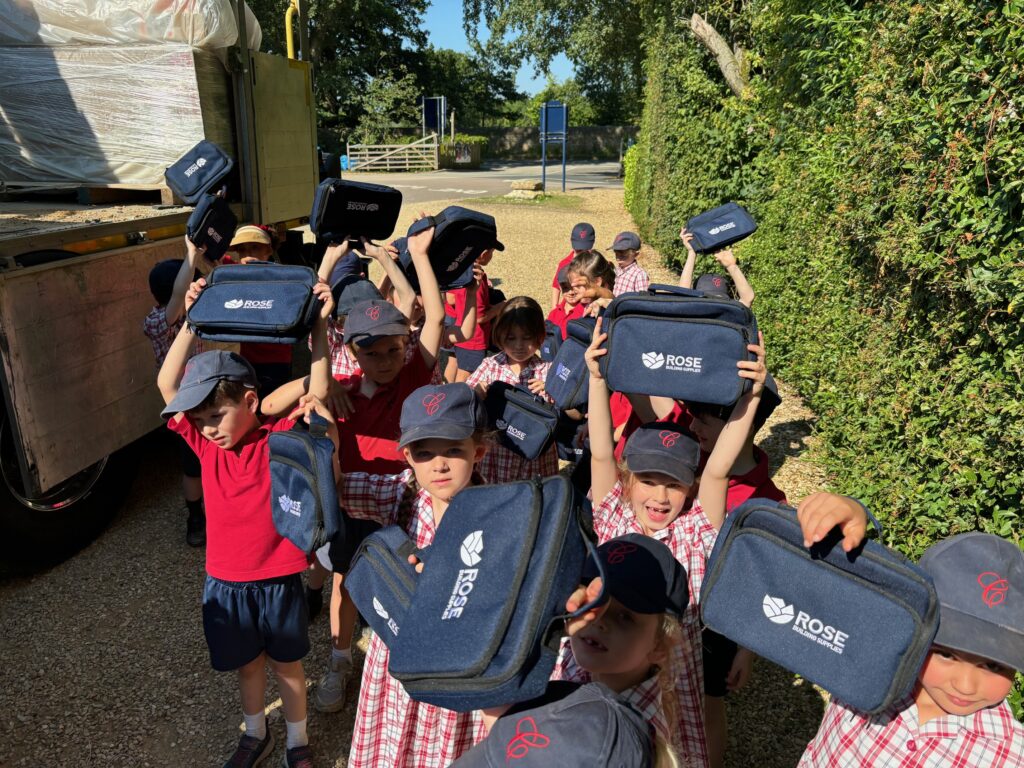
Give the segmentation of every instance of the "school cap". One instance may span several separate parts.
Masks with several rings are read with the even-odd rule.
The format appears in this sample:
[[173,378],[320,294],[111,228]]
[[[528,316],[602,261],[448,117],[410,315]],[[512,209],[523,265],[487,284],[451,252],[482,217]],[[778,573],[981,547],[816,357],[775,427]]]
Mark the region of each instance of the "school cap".
[[409,321],[394,305],[380,298],[356,302],[350,307],[346,319],[344,331],[344,343],[354,342],[360,346],[368,346],[383,336],[406,336],[409,332]]
[[255,389],[257,385],[257,377],[250,363],[237,353],[220,350],[214,350],[202,353],[191,358],[187,363],[176,395],[160,414],[165,418],[198,407],[213,391],[221,380],[242,382],[246,387]]
[[1019,671],[1024,671],[1024,555],[1018,546],[995,535],[975,532],[954,536],[929,547],[918,564],[932,577],[939,600],[939,628],[934,640],[936,645],[973,654],[1005,665]]
[[637,251],[641,246],[641,242],[639,237],[635,232],[625,231],[618,234],[609,250],[617,251],[628,250],[632,249]]
[[453,763],[451,768],[506,768],[511,765],[521,768],[650,768],[654,763],[654,741],[652,729],[639,712],[601,683],[588,683],[560,700],[497,719],[487,738]]
[[568,265],[559,270],[557,274],[556,279],[560,287],[564,291],[571,288],[571,282],[568,275]]
[[574,251],[588,251],[593,248],[596,237],[595,229],[590,223],[577,223],[572,229],[571,238],[571,244]]
[[255,243],[268,245],[272,244],[270,234],[258,226],[252,225],[246,225],[237,229],[230,243],[229,247],[247,243]]
[[335,302],[334,317],[339,318],[345,318],[356,304],[373,300],[384,300],[379,291],[373,283],[361,275],[354,273],[348,273],[336,281],[332,281],[331,286]]
[[403,403],[400,419],[401,436],[398,447],[403,447],[415,441],[432,438],[463,440],[486,426],[487,418],[483,403],[474,390],[464,383],[455,383],[440,385],[427,385],[414,390]]
[[157,263],[151,270],[148,275],[150,292],[160,304],[167,304],[173,292],[174,283],[183,263],[183,259],[169,259]]
[[714,274],[705,274],[698,278],[695,286],[695,290],[702,291],[706,296],[730,299],[730,295],[728,279],[722,276]]
[[674,422],[653,422],[641,426],[628,439],[622,455],[631,473],[654,472],[663,473],[686,485],[690,485],[694,483],[700,457],[699,445],[694,436]]
[[[689,602],[687,572],[664,543],[647,536],[633,533],[617,537],[606,542],[597,549],[605,574],[605,588],[616,600],[631,611],[644,614],[666,613],[681,618]],[[588,583],[600,573],[592,557],[588,557],[583,570],[583,582]]]

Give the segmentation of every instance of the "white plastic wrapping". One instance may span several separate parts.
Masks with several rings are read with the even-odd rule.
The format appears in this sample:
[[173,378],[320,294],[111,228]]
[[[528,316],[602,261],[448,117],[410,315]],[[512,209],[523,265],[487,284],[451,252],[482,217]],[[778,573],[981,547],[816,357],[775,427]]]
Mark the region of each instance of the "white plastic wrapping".
[[[230,0],[0,0],[0,45],[40,45],[44,46],[179,43],[206,50],[224,49],[235,44],[239,35],[235,14]],[[251,10],[246,5],[246,23],[250,48],[258,51],[261,41],[261,29]]]
[[233,106],[228,75],[216,55],[181,44],[35,47],[0,47],[0,181],[13,185],[38,186],[112,185],[163,186],[163,170],[201,139],[211,139],[233,154]]

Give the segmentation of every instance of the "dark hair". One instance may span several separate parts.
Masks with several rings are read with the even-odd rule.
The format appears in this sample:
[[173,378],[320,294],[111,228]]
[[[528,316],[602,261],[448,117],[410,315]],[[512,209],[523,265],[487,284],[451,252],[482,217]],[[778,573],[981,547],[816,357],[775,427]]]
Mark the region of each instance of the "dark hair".
[[166,306],[171,298],[175,281],[183,263],[183,259],[172,259],[159,262],[152,268],[149,274],[149,286],[151,293],[156,301],[161,306]]
[[491,339],[495,346],[501,348],[513,328],[517,327],[523,329],[539,345],[543,343],[546,333],[544,313],[539,304],[535,299],[525,296],[518,296],[508,300],[491,329]]
[[600,280],[604,288],[612,289],[615,282],[615,267],[596,249],[578,253],[569,264],[567,270],[567,275],[577,274],[585,277],[592,282]]
[[247,391],[256,391],[251,387],[246,386],[243,382],[225,379],[221,379],[207,397],[197,406],[188,410],[185,414],[190,414],[202,410],[220,405],[228,402],[236,404],[242,401]]

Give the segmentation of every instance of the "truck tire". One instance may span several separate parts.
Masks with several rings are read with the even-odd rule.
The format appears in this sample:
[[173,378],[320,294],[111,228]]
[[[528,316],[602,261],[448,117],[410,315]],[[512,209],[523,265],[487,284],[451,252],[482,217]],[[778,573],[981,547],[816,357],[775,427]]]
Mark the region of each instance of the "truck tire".
[[128,447],[109,456],[70,478],[42,496],[31,498],[25,494],[18,464],[13,432],[6,415],[0,412],[0,564],[11,573],[23,574],[54,565],[78,551],[104,530],[129,492],[137,467],[137,452]]

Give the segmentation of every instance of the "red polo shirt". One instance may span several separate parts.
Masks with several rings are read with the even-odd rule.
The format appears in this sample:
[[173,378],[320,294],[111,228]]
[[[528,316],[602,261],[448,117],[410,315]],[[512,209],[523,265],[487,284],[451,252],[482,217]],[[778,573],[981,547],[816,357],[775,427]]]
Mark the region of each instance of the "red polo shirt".
[[570,320],[574,320],[584,316],[586,309],[586,305],[579,303],[569,308],[564,299],[548,314],[547,319],[558,326],[561,330],[563,341],[567,336],[567,324]]
[[[763,498],[782,503],[787,503],[786,495],[776,486],[770,477],[769,459],[766,453],[759,448],[755,446],[753,450],[756,466],[749,472],[743,475],[734,475],[729,477],[727,496],[727,513],[733,510],[752,498]],[[709,457],[708,453],[702,451],[699,471],[702,472]]]
[[[484,278],[476,293],[477,301],[477,325],[473,336],[466,342],[456,344],[455,346],[469,350],[485,350],[489,347],[491,322],[480,322],[480,318],[490,309],[489,283],[485,274]],[[455,304],[450,313],[456,318],[456,323],[460,325],[465,318],[467,290],[466,288],[456,288],[446,292],[455,298]]]
[[417,388],[431,383],[432,372],[424,363],[422,356],[417,349],[394,379],[386,385],[379,385],[371,398],[360,392],[363,375],[361,371],[348,377],[336,377],[348,389],[354,412],[349,418],[338,420],[341,472],[365,472],[373,474],[398,474],[408,467],[398,448],[401,410],[405,399]]
[[552,283],[552,288],[560,288],[558,280],[558,276],[562,269],[568,265],[572,261],[576,254],[577,253],[573,250],[557,264]]
[[295,422],[288,419],[269,419],[228,451],[203,437],[187,417],[168,421],[168,428],[182,436],[200,459],[207,522],[206,571],[212,577],[228,581],[245,582],[279,577],[303,571],[309,563],[304,553],[277,533],[271,514],[271,478],[269,464],[269,436],[271,432],[290,429]]

